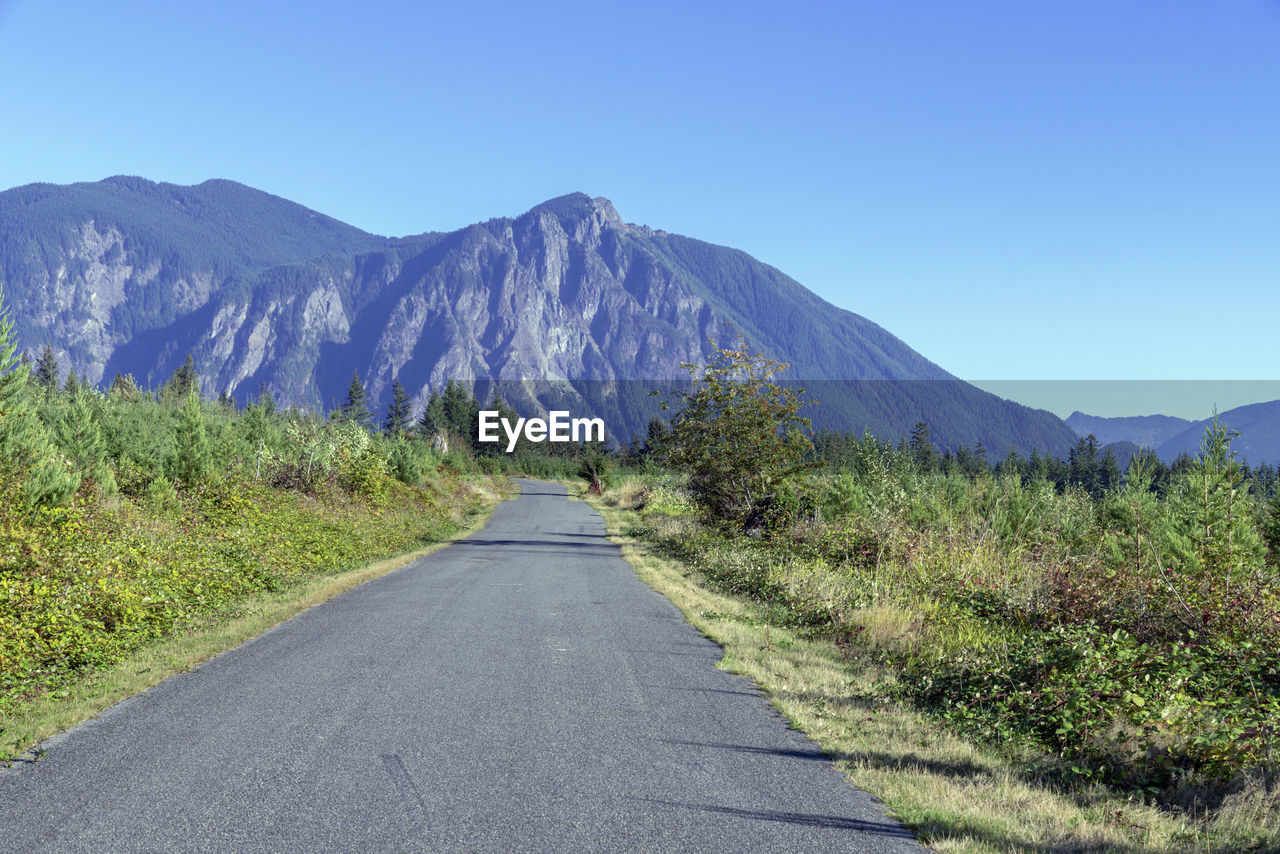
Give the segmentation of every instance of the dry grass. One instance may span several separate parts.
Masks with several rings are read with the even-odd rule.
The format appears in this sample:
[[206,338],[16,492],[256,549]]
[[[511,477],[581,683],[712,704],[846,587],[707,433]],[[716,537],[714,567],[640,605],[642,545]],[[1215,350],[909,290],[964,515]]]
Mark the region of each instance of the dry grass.
[[[913,643],[912,614],[887,604],[854,611],[846,619],[863,629],[859,645],[810,639],[767,621],[767,612],[746,600],[717,593],[687,567],[657,553],[647,542],[619,534],[634,522],[636,501],[621,497],[595,503],[641,579],[676,603],[691,624],[725,648],[722,667],[753,679],[791,723],[814,738],[853,783],[878,797],[929,846],[938,852],[1085,852],[1221,852],[1245,850],[1279,850],[1280,828],[1275,827],[1279,794],[1260,785],[1241,791],[1206,825],[1094,787],[1065,791],[1022,771],[1029,763],[973,745],[911,709],[891,700],[894,673],[878,668],[864,651],[872,646]],[[663,526],[663,519],[650,516],[645,524]]]

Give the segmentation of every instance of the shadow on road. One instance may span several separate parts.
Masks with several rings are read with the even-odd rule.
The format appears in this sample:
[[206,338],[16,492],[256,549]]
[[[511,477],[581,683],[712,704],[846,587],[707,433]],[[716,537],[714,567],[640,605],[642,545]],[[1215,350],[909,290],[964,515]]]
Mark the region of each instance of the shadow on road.
[[896,823],[872,821],[827,815],[767,810],[749,810],[711,805],[704,805],[642,798],[636,799],[657,805],[719,814],[760,821],[780,822],[811,827],[847,830],[915,841],[915,835]]
[[663,743],[693,747],[698,747],[729,750],[762,755],[772,755],[830,762],[831,757],[817,749],[809,750],[758,747],[723,743],[713,743],[663,738],[665,739],[652,739]]

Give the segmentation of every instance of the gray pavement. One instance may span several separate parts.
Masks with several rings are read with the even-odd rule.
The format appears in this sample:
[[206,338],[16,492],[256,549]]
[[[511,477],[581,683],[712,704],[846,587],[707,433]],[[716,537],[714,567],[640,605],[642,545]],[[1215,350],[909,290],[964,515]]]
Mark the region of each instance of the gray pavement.
[[568,499],[559,485],[525,481],[521,498],[500,505],[484,531],[336,598],[185,674],[181,674],[44,744],[42,758],[0,771],[0,851],[25,852],[641,852],[890,852],[923,850],[866,795],[846,783],[809,739],[789,729],[750,682],[715,668],[721,649],[695,632],[669,602],[636,579],[591,507]]

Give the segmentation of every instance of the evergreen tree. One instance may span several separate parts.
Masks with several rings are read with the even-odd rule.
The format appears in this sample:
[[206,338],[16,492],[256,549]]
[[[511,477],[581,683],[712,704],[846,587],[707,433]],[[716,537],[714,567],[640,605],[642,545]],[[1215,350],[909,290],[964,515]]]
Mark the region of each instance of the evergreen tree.
[[369,409],[367,393],[356,369],[353,369],[353,374],[349,386],[347,398],[340,411],[340,417],[345,421],[355,423],[368,429],[372,422],[372,414]]
[[60,449],[68,458],[82,479],[82,487],[92,488],[105,495],[115,494],[116,482],[107,460],[109,451],[100,426],[100,415],[89,404],[88,395],[74,393],[63,408],[55,433],[55,439]]
[[1134,456],[1140,460],[1142,470],[1150,475],[1150,481],[1149,490],[1158,496],[1163,497],[1167,494],[1170,483],[1170,469],[1160,459],[1153,449],[1142,448]]
[[[476,402],[474,411],[468,413],[468,429],[472,431],[467,437],[472,443],[477,453],[493,456],[505,455],[506,441],[495,443],[478,443],[478,413],[480,406]],[[495,387],[493,396],[484,409],[498,412],[498,417],[514,424],[519,417],[517,412],[500,396]],[[540,447],[539,452],[548,456],[565,449],[561,446],[547,444]],[[521,437],[517,442],[516,449],[517,453],[528,448],[528,443]]]
[[179,403],[184,405],[188,397],[199,390],[199,381],[192,354],[188,355],[182,366],[177,369],[162,389],[161,394],[162,399],[172,403]]
[[655,416],[649,420],[641,454],[642,460],[659,459],[665,454],[671,433],[669,426],[662,418]]
[[393,380],[392,399],[388,406],[388,411],[383,427],[385,433],[392,436],[402,436],[408,432],[411,422],[411,402],[407,392],[397,377]]
[[478,411],[480,407],[473,393],[469,392],[463,384],[452,379],[446,386],[441,396],[441,402],[445,424],[448,430],[461,437],[474,446],[477,444],[478,428]]
[[59,504],[64,502],[79,488],[80,479],[53,445],[47,430],[39,418],[27,384],[31,376],[30,370],[20,365],[15,353],[16,342],[12,335],[13,324],[0,291],[0,490],[7,492],[6,486],[10,484],[20,485],[20,495],[12,496],[29,506]]
[[976,478],[981,472],[983,468],[983,461],[967,446],[962,445],[957,448],[955,458],[957,469],[965,476],[970,479]]
[[64,386],[64,393],[68,398],[73,399],[79,395],[80,389],[80,382],[74,367],[68,373]]
[[35,378],[37,385],[45,391],[46,395],[50,395],[57,390],[59,383],[59,368],[56,356],[50,344],[46,343],[43,348],[41,354],[36,362],[35,371]]
[[1164,506],[1157,498],[1153,491],[1154,471],[1143,454],[1136,454],[1131,460],[1124,487],[1110,496],[1102,508],[1106,546],[1112,562],[1132,564],[1139,573],[1146,574],[1157,570],[1164,565],[1164,557],[1168,536],[1168,515]]
[[202,402],[198,394],[192,391],[187,396],[177,415],[175,448],[168,467],[168,474],[171,479],[180,482],[188,488],[212,481],[214,476],[211,447],[206,430]]
[[276,401],[265,380],[260,385],[256,401],[257,405],[263,409],[267,415],[271,415],[275,413],[276,409]]
[[123,400],[133,402],[139,400],[140,394],[132,375],[124,374],[117,372],[110,387],[109,395],[116,396]]
[[930,440],[930,429],[927,423],[922,420],[917,422],[911,433],[910,450],[917,469],[924,474],[935,470],[935,463],[936,451]]
[[433,391],[430,395],[426,406],[417,423],[417,429],[424,438],[430,438],[436,434],[442,432],[446,429],[442,397]]
[[1090,496],[1097,497],[1102,495],[1100,446],[1096,436],[1091,434],[1080,439],[1070,450],[1068,460],[1070,471],[1068,481],[1071,485],[1083,488]]
[[1280,555],[1280,492],[1276,492],[1268,501],[1263,512],[1263,532],[1270,551],[1273,556]]
[[995,473],[997,478],[1009,476],[1016,477],[1023,485],[1031,481],[1029,465],[1018,453],[1016,449],[1010,448],[1004,459],[998,462],[995,467]]
[[423,474],[421,464],[414,450],[414,446],[401,436],[394,443],[388,455],[387,462],[388,469],[392,475],[405,484],[412,486],[416,486],[421,484]]
[[1248,487],[1242,476],[1242,466],[1229,446],[1235,435],[1220,424],[1216,414],[1207,430],[1194,468],[1181,479],[1170,498],[1185,541],[1182,557],[1191,567],[1207,570],[1219,576],[1230,577],[1261,560],[1264,548],[1255,516],[1258,506],[1247,493]]
[[1112,450],[1105,450],[1099,463],[1097,485],[1099,491],[1097,497],[1119,487],[1121,482],[1121,475],[1118,462]]

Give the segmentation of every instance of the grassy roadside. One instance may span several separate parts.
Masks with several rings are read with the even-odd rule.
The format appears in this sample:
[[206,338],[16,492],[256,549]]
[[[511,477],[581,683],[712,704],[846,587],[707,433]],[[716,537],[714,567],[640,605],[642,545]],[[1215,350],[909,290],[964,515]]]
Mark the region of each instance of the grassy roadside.
[[1228,799],[1210,827],[1190,815],[1175,816],[1135,799],[1082,784],[1068,790],[1034,778],[1022,770],[1030,763],[976,746],[947,732],[940,724],[893,699],[894,673],[878,667],[863,647],[838,643],[786,627],[788,616],[779,609],[719,592],[695,571],[659,553],[653,544],[636,536],[643,519],[624,493],[590,500],[605,517],[610,532],[641,579],[672,600],[695,627],[724,647],[723,668],[753,678],[792,725],[813,737],[852,782],[878,797],[929,846],[939,852],[1130,852],[1136,854],[1280,850],[1280,840],[1252,831],[1261,823],[1257,798]]
[[256,592],[236,602],[232,609],[222,613],[195,617],[179,632],[139,648],[114,665],[86,673],[59,686],[57,691],[42,693],[14,705],[0,719],[0,757],[31,760],[38,756],[38,743],[99,714],[111,706],[233,648],[304,611],[368,581],[381,577],[482,528],[495,507],[512,492],[496,493],[485,490],[466,517],[456,518],[455,534],[448,539],[343,571],[301,578],[281,590]]

